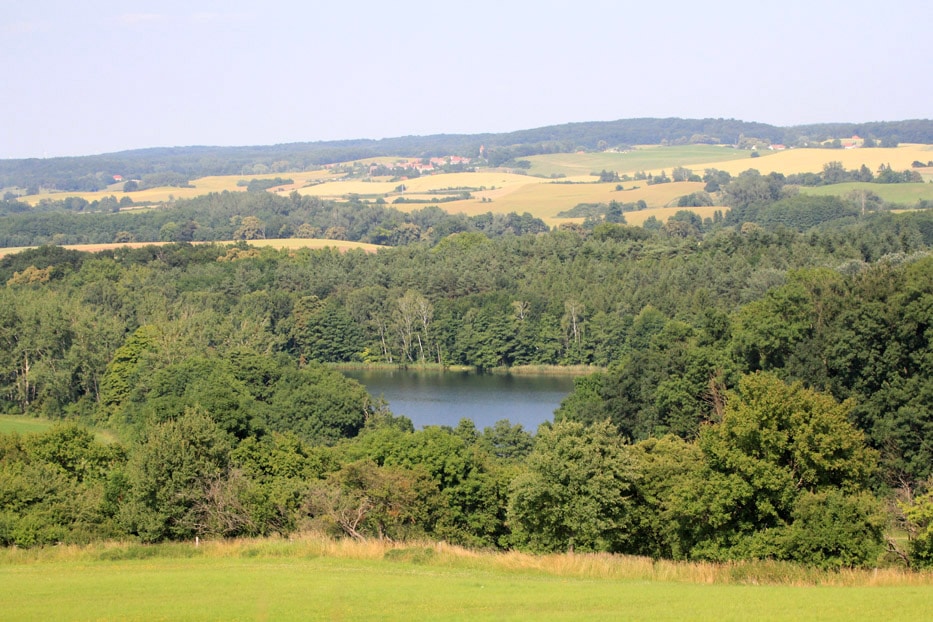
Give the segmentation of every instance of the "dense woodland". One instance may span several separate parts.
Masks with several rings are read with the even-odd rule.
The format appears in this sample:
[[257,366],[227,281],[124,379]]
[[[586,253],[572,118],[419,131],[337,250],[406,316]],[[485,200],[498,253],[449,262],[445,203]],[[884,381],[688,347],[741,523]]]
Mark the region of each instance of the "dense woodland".
[[[584,223],[551,230],[531,215],[452,216],[433,205],[407,214],[386,205],[251,192],[214,194],[144,211],[70,200],[29,207],[12,199],[0,202],[0,246],[44,245],[0,259],[0,412],[50,418],[60,423],[44,434],[0,434],[0,544],[26,546],[132,537],[141,541],[284,534],[310,528],[353,538],[434,538],[474,547],[552,551],[601,551],[686,560],[778,559],[831,568],[893,564],[933,567],[933,211],[894,214],[872,196],[807,197],[794,189],[866,176],[832,166],[809,176],[706,171],[707,188],[684,205],[714,193],[729,208],[706,220],[685,209],[667,221],[627,227],[624,214],[637,204],[581,205]],[[331,367],[331,363],[473,367],[482,372],[525,366],[592,365],[550,421],[534,432],[505,421],[480,431],[468,419],[455,426],[419,429]],[[249,239],[293,236],[355,240],[387,245],[378,252],[253,248]],[[729,131],[768,133],[730,121],[655,120],[637,127],[678,136],[689,131],[733,139]],[[170,245],[87,253],[62,249],[57,243],[167,241]],[[913,141],[928,121],[843,129]],[[558,145],[563,125],[501,144]],[[882,184],[908,181],[909,173],[879,171]],[[258,154],[245,148],[234,166],[253,165]],[[434,137],[448,154],[463,137]],[[48,175],[79,171],[49,162]],[[592,124],[593,136],[605,140],[606,124]],[[204,156],[166,149],[164,158]],[[181,174],[204,175],[207,160]],[[339,145],[369,150],[369,140]],[[190,244],[235,239],[237,244]]]
[[[783,226],[671,221],[656,231],[606,222],[595,227],[494,237],[473,230],[369,253],[180,244],[88,254],[47,246],[0,260],[0,399],[6,412],[46,415],[64,422],[46,434],[0,438],[0,542],[21,545],[133,536],[145,541],[210,536],[261,535],[314,527],[354,537],[404,538],[421,535],[479,547],[623,552],[679,559],[778,558],[831,567],[904,561],[920,567],[933,561],[929,484],[933,459],[933,327],[933,213],[852,215],[800,231]],[[550,424],[533,434],[507,422],[479,431],[468,420],[455,427],[417,430],[324,363],[344,361],[478,366],[592,364],[603,371],[581,378]],[[119,441],[101,443],[82,424],[114,431]],[[909,541],[885,540],[896,526],[910,535]]]

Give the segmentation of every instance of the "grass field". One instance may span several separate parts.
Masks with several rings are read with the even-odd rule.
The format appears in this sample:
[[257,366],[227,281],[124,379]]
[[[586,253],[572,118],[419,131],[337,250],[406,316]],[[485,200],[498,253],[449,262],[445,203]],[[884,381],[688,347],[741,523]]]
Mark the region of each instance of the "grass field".
[[40,419],[18,415],[0,415],[0,433],[16,432],[22,434],[42,432],[50,428],[54,423],[45,419]]
[[530,161],[533,165],[528,171],[534,175],[550,176],[560,174],[570,177],[577,176],[591,176],[591,173],[604,170],[630,174],[640,171],[648,172],[666,170],[669,175],[673,167],[684,166],[701,175],[704,168],[714,167],[714,163],[737,161],[747,165],[741,170],[751,167],[750,158],[750,151],[738,150],[729,147],[710,145],[689,145],[672,147],[652,146],[640,146],[631,151],[620,153],[603,152],[599,153],[571,153],[536,155],[522,158]]
[[866,190],[876,194],[886,202],[902,204],[909,206],[916,204],[920,199],[933,200],[933,183],[885,184],[858,182],[847,183],[816,187],[800,187],[800,193],[822,196],[832,195],[839,196],[845,196],[851,192],[858,190]]
[[[23,435],[27,434],[40,433],[48,430],[58,422],[47,419],[33,417],[25,415],[0,415],[0,433],[17,433]],[[114,432],[104,429],[97,429],[91,428],[96,439],[100,442],[109,444],[117,441],[118,437]]]
[[[248,244],[257,247],[267,247],[291,250],[306,248],[312,249],[333,248],[343,251],[354,249],[361,249],[367,252],[375,252],[383,247],[379,245],[348,241],[338,240],[310,238],[283,238],[275,239],[249,240]],[[64,248],[89,252],[96,252],[126,247],[137,248],[170,244],[170,242],[137,242],[135,243],[118,243],[75,245],[63,245]],[[22,251],[32,247],[9,247],[0,249],[0,257]],[[216,242],[196,242],[194,243],[223,245],[236,243],[232,241],[218,241]]]
[[769,572],[786,578],[786,567],[766,563],[725,566],[675,563],[601,555],[555,555],[538,557],[515,553],[474,553],[443,545],[403,546],[303,538],[293,542],[277,540],[151,546],[117,545],[0,551],[0,617],[12,620],[84,619],[273,620],[528,620],[804,620],[883,619],[887,621],[930,619],[933,614],[933,577],[892,571],[829,573],[796,569],[798,579],[774,581]]

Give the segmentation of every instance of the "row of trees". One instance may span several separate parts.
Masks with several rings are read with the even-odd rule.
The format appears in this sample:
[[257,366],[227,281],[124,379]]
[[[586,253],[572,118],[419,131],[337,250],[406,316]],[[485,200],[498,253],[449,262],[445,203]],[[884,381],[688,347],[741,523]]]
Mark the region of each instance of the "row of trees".
[[[433,205],[407,213],[388,206],[351,201],[344,203],[326,202],[314,197],[303,197],[295,193],[285,197],[266,192],[224,192],[174,202],[159,209],[116,212],[120,206],[116,201],[94,205],[80,199],[69,199],[34,210],[16,201],[0,202],[0,247],[33,246],[45,244],[94,244],[131,241],[146,242],[181,242],[268,238],[321,237],[386,245],[400,245],[421,241],[437,242],[447,235],[458,232],[479,231],[491,237],[547,231],[547,225],[529,214],[482,214],[470,217],[460,214],[450,214]],[[246,219],[259,226],[242,229]],[[107,213],[86,213],[93,210],[99,212],[107,207]],[[249,232],[261,231],[261,236]]]

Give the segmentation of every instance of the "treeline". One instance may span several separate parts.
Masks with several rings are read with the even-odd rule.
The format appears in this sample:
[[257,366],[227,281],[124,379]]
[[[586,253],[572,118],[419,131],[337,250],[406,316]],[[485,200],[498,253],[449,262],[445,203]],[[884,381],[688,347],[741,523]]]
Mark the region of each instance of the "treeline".
[[816,144],[828,139],[857,135],[895,145],[898,141],[933,144],[933,120],[915,120],[853,124],[817,124],[782,128],[766,124],[724,119],[639,118],[604,122],[573,123],[498,134],[412,136],[375,140],[351,140],[243,147],[186,147],[142,149],[102,155],[0,161],[0,187],[39,188],[76,192],[102,190],[112,183],[114,175],[146,182],[168,175],[173,186],[207,175],[235,175],[277,173],[308,170],[328,164],[384,156],[429,158],[453,155],[477,158],[482,147],[490,165],[497,166],[515,163],[515,159],[530,155],[641,144],[736,144],[751,137],[758,141],[795,145],[801,143]]
[[[91,422],[117,431],[124,441],[107,446],[68,426],[36,437],[2,437],[0,541],[22,545],[129,535],[145,540],[282,533],[312,527],[360,538],[426,535],[472,546],[619,552],[685,559],[776,558],[832,567],[877,564],[886,548],[917,566],[931,562],[930,503],[933,283],[933,214],[873,214],[805,232],[759,226],[689,231],[666,222],[656,231],[614,224],[492,239],[476,232],[370,253],[181,245],[87,254],[46,247],[0,259],[0,397],[4,410]],[[526,364],[595,364],[607,370],[580,380],[550,425],[534,436],[506,422],[479,432],[471,424],[414,431],[348,380],[318,365],[327,361],[464,364],[485,368]],[[884,541],[885,529],[894,521],[910,535],[910,547]]]
[[846,170],[841,162],[835,161],[825,164],[821,173],[809,173],[791,174],[786,177],[786,184],[805,186],[818,186],[849,182],[900,183],[922,183],[923,179],[919,172],[910,170],[898,171],[893,170],[889,165],[882,165],[875,175],[864,163],[859,169]]
[[459,232],[481,232],[490,236],[515,235],[545,231],[547,227],[541,220],[528,214],[487,214],[470,217],[460,214],[451,214],[432,206],[406,213],[388,206],[357,201],[332,202],[293,193],[287,197],[265,192],[226,192],[179,200],[157,209],[116,211],[121,206],[115,201],[95,205],[79,199],[46,204],[35,210],[21,209],[16,201],[0,202],[0,247],[33,246],[47,244],[93,244],[119,242],[166,242],[216,241],[265,238],[318,237],[386,245],[400,245],[424,240],[435,243],[447,235]]

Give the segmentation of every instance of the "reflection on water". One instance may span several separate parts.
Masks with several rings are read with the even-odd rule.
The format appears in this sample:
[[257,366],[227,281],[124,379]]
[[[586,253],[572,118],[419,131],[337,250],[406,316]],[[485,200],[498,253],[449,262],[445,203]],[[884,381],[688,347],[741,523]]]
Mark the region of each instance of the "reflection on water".
[[441,425],[456,426],[462,417],[472,419],[479,431],[502,419],[507,419],[513,424],[519,423],[533,433],[541,422],[553,419],[553,412],[573,387],[573,378],[568,376],[545,376],[490,374],[478,374],[471,372],[432,372],[397,370],[353,370],[342,373],[361,382],[374,397],[383,396],[394,414],[408,416],[417,429],[427,425]]

